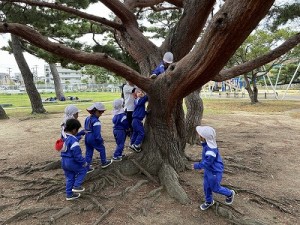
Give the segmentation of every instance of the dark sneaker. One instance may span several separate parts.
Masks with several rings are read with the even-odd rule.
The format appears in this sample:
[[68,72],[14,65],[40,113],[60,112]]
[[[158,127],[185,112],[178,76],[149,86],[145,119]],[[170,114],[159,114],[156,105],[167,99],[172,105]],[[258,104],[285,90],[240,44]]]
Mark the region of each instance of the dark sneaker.
[[215,201],[214,203],[214,199],[211,203],[206,202],[200,205],[200,209],[202,210],[206,210],[212,206],[213,204],[214,206]]
[[77,193],[82,192],[86,189],[85,188],[80,186],[81,187],[73,187],[72,191]]
[[140,145],[131,144],[133,145],[129,146],[129,148],[138,153],[141,152],[141,148]]
[[66,200],[74,200],[80,197],[82,195],[79,193],[74,193],[70,196],[68,196],[67,195]]
[[113,160],[107,160],[106,163],[101,165],[101,168],[105,168],[109,166],[111,163],[112,165]]
[[231,196],[227,197],[226,196],[225,203],[225,204],[229,205],[233,203],[235,194],[235,191],[233,190],[230,191],[232,192]]
[[158,76],[156,74],[152,74],[150,77],[152,79],[154,79]]
[[113,161],[122,161],[122,156],[117,156],[119,157],[113,157]]
[[94,170],[95,169],[90,167],[87,172],[87,174],[93,172]]

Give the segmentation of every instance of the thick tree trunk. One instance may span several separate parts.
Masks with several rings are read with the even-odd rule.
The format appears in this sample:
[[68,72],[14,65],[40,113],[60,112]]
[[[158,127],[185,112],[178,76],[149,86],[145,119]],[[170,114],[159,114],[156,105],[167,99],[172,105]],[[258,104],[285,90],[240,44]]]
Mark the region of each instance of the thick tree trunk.
[[[148,109],[149,112],[146,118],[145,125],[145,130],[146,134],[142,146],[142,152],[137,156],[140,164],[151,174],[158,175],[161,183],[166,189],[169,194],[183,204],[190,202],[185,192],[179,184],[177,172],[185,170],[188,163],[185,156],[184,151],[186,143],[185,134],[185,122],[184,113],[182,105],[182,100],[178,101],[171,113],[171,117],[167,119],[167,98],[165,94],[167,91],[163,82],[157,82],[155,91],[149,100]],[[124,172],[128,174],[128,171]]]
[[33,76],[24,57],[22,49],[21,44],[17,36],[13,35],[11,35],[13,53],[23,78],[26,90],[30,100],[32,109],[32,113],[45,113],[46,111],[43,106],[41,97],[34,83]]
[[199,140],[195,127],[201,125],[201,121],[203,116],[203,112],[204,108],[202,98],[201,100],[200,94],[201,88],[186,96],[188,97],[185,98],[185,102],[187,109],[185,124],[186,134],[186,142],[190,144],[196,144]]
[[55,88],[56,98],[59,100],[63,100],[61,99],[65,98],[63,90],[61,83],[60,77],[55,64],[51,63],[49,65],[53,78]]
[[6,113],[2,106],[0,104],[0,120],[5,119],[9,119],[9,118]]

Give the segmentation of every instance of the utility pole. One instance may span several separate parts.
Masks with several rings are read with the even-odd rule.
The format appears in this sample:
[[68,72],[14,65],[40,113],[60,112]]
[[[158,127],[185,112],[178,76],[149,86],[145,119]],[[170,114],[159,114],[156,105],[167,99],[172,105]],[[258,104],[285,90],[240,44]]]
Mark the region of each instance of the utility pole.
[[36,76],[38,76],[38,72],[37,68],[38,70],[38,65],[34,65],[35,67],[35,72]]
[[11,76],[10,76],[12,70],[13,69],[9,67],[8,70],[8,74],[10,75],[7,76],[5,76],[5,82],[7,85],[8,81],[8,78],[9,80]]

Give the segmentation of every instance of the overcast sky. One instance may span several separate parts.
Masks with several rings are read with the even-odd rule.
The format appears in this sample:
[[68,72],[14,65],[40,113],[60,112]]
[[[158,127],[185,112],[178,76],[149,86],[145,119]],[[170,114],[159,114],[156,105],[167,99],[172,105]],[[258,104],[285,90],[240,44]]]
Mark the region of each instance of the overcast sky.
[[[9,73],[9,71],[12,76],[16,73],[20,73],[19,69],[14,58],[13,54],[9,54],[8,52],[0,50],[0,73]],[[30,69],[34,68],[34,72],[35,71],[37,67],[38,76],[43,76],[44,74],[44,69],[45,61],[36,57],[33,56],[27,53],[24,53],[25,58],[28,64]],[[109,18],[109,16],[110,10],[105,7],[102,3],[98,3],[91,6],[87,9],[87,12],[96,15],[98,14],[99,16]],[[0,48],[7,45],[7,43],[10,38],[10,34],[1,34],[0,32]],[[100,16],[99,12],[101,12]]]
[[[8,54],[8,52],[0,50],[0,73],[11,73],[9,74],[13,75],[16,73],[20,73],[20,72],[14,58],[12,54]],[[34,70],[38,69],[37,70],[39,76],[43,76],[44,74],[44,69],[45,61],[37,58],[27,53],[23,53],[26,59],[30,69],[34,68]],[[106,17],[107,19],[110,11],[104,6],[100,3],[97,3],[88,8],[88,12],[95,15],[99,14],[100,11],[101,13],[100,17]],[[10,34],[0,34],[0,47],[7,45],[7,43],[10,38]],[[288,0],[276,0],[277,3],[282,3],[287,1]],[[289,1],[293,1],[294,3],[294,0],[289,0]]]

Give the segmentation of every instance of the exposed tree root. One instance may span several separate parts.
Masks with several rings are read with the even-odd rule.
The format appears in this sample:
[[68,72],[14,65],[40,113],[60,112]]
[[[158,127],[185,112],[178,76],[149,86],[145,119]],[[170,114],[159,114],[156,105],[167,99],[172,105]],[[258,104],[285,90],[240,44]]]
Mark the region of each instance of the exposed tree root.
[[258,173],[262,173],[262,171],[256,170],[249,167],[238,164],[228,163],[227,162],[226,167],[231,167],[247,171]]
[[85,195],[85,197],[89,199],[95,204],[97,208],[101,210],[103,212],[107,211],[106,210],[104,206],[95,198],[94,197],[89,195]]
[[28,208],[30,209],[25,209],[19,212],[13,216],[9,218],[2,223],[2,225],[4,225],[17,221],[34,214],[42,211],[46,210],[46,208]]
[[162,189],[163,191],[163,186],[161,186],[149,192],[147,196],[144,197],[146,198],[150,198],[154,196],[159,195],[157,194],[161,192]]
[[116,176],[117,174],[118,176],[119,177],[123,180],[127,181],[131,181],[131,179],[123,175],[119,169],[116,169],[115,172]]
[[50,217],[50,221],[53,222],[54,222],[60,218],[72,212],[72,209],[70,207],[66,207],[62,209],[61,210],[51,216]]
[[190,200],[187,195],[186,193],[179,183],[178,179],[178,175],[174,169],[173,167],[168,164],[164,163],[161,168],[159,172],[159,177],[162,184],[163,184],[167,191],[169,195],[177,200],[182,204],[186,204],[190,202]]
[[37,201],[42,199],[46,197],[56,193],[60,191],[63,191],[64,189],[64,187],[55,185],[56,186],[53,186],[49,188],[48,189],[46,192],[42,193],[38,196]]
[[286,203],[280,202],[276,200],[265,197],[258,194],[251,190],[244,189],[232,186],[229,186],[239,193],[246,193],[254,196],[258,198],[259,200],[252,198],[250,200],[259,204],[260,204],[263,202],[264,202],[280,210],[281,211],[295,216],[295,214],[289,210],[285,208],[284,207],[291,203],[290,202]]
[[7,204],[5,205],[0,205],[0,212],[13,205],[14,204]]
[[134,164],[135,165],[140,169],[142,173],[146,175],[149,179],[155,183],[159,184],[158,183],[158,181],[149,173],[139,164],[137,162],[135,159],[131,159],[131,160]]
[[99,219],[96,219],[98,220],[94,222],[93,225],[98,225],[110,212],[114,209],[112,208],[109,209],[103,213]]

